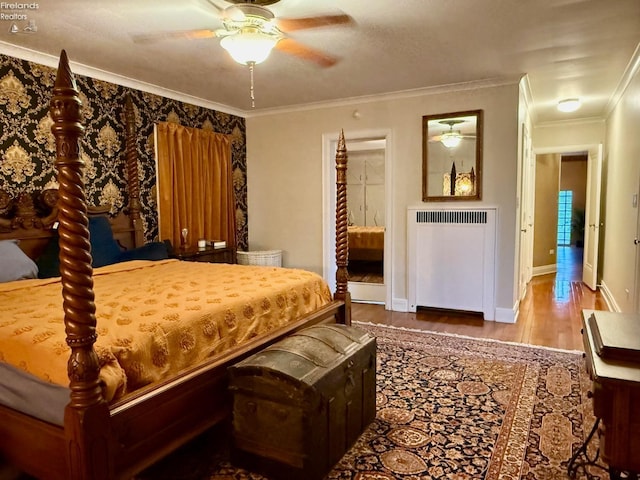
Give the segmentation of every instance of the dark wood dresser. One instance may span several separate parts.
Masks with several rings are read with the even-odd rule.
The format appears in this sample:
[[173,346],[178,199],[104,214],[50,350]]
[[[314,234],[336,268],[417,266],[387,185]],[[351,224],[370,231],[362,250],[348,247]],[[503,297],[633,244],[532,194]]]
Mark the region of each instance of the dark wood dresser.
[[189,248],[185,249],[181,248],[175,249],[171,255],[172,258],[176,258],[181,260],[190,261],[214,263],[236,263],[236,252],[235,248],[229,247],[219,248],[208,247],[204,248]]
[[639,478],[640,468],[640,315],[625,314],[602,311],[583,310],[582,315],[583,328],[582,332],[587,369],[592,380],[592,393],[594,415],[597,419],[597,431],[599,435],[601,458],[608,466],[611,478]]

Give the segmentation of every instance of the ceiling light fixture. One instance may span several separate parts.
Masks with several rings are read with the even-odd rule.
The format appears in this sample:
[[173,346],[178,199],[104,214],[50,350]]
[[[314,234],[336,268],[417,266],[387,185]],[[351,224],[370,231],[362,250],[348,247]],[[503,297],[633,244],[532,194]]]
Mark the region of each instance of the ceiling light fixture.
[[446,147],[450,149],[457,147],[462,142],[463,136],[459,130],[454,130],[453,127],[458,124],[466,122],[464,121],[466,120],[458,119],[439,120],[440,125],[441,124],[449,126],[449,131],[443,132],[440,136],[440,142]]
[[461,142],[462,136],[459,131],[455,131],[451,129],[450,131],[442,134],[440,140],[443,145],[448,148],[454,148],[458,146]]
[[224,49],[228,51],[232,58],[237,62],[244,65],[258,64],[266,60],[278,41],[282,38],[280,35],[267,33],[254,28],[245,28],[244,30],[232,35],[222,38],[220,44]]
[[558,102],[557,107],[559,111],[567,113],[569,112],[573,112],[579,109],[581,105],[580,99],[576,98],[569,98],[571,99],[566,99]]
[[222,38],[220,44],[231,56],[238,63],[249,66],[250,72],[250,95],[252,108],[255,108],[254,77],[254,66],[266,60],[279,40],[283,38],[281,33],[275,28],[269,31],[262,30],[251,26],[246,26],[234,34],[229,35]]

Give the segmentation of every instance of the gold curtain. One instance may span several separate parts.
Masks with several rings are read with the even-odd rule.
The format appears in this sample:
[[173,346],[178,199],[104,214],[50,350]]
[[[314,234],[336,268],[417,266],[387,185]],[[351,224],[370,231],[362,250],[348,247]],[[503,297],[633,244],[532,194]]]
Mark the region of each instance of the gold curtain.
[[188,246],[195,247],[198,239],[215,240],[225,240],[228,246],[236,246],[235,205],[233,191],[231,160],[231,142],[227,135],[182,126],[174,123],[163,122],[157,124],[157,150],[158,160],[157,175],[159,226],[160,240],[170,239],[175,248],[181,245],[181,229],[188,229],[187,240]]

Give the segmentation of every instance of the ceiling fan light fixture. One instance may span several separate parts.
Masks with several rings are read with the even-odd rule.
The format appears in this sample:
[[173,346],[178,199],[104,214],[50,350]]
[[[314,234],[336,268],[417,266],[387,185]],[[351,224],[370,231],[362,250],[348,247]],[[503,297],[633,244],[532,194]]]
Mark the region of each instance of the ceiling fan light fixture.
[[576,111],[581,107],[581,103],[580,99],[576,98],[571,98],[569,99],[565,99],[558,102],[557,107],[559,111],[567,113]]
[[440,140],[443,145],[448,148],[455,148],[461,143],[462,137],[459,131],[455,131],[451,130],[442,134]]
[[224,49],[228,51],[232,58],[237,62],[244,65],[259,64],[267,59],[271,51],[275,46],[281,37],[277,35],[272,35],[256,30],[242,31],[235,34],[226,36],[221,39],[220,44]]

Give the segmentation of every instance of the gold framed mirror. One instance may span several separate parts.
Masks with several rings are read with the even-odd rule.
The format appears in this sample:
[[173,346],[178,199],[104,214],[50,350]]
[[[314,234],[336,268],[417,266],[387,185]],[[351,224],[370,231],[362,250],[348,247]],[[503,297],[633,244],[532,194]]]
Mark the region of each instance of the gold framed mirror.
[[422,179],[422,198],[423,202],[438,201],[458,201],[481,200],[482,186],[482,152],[483,110],[473,110],[442,114],[422,116],[423,150]]

